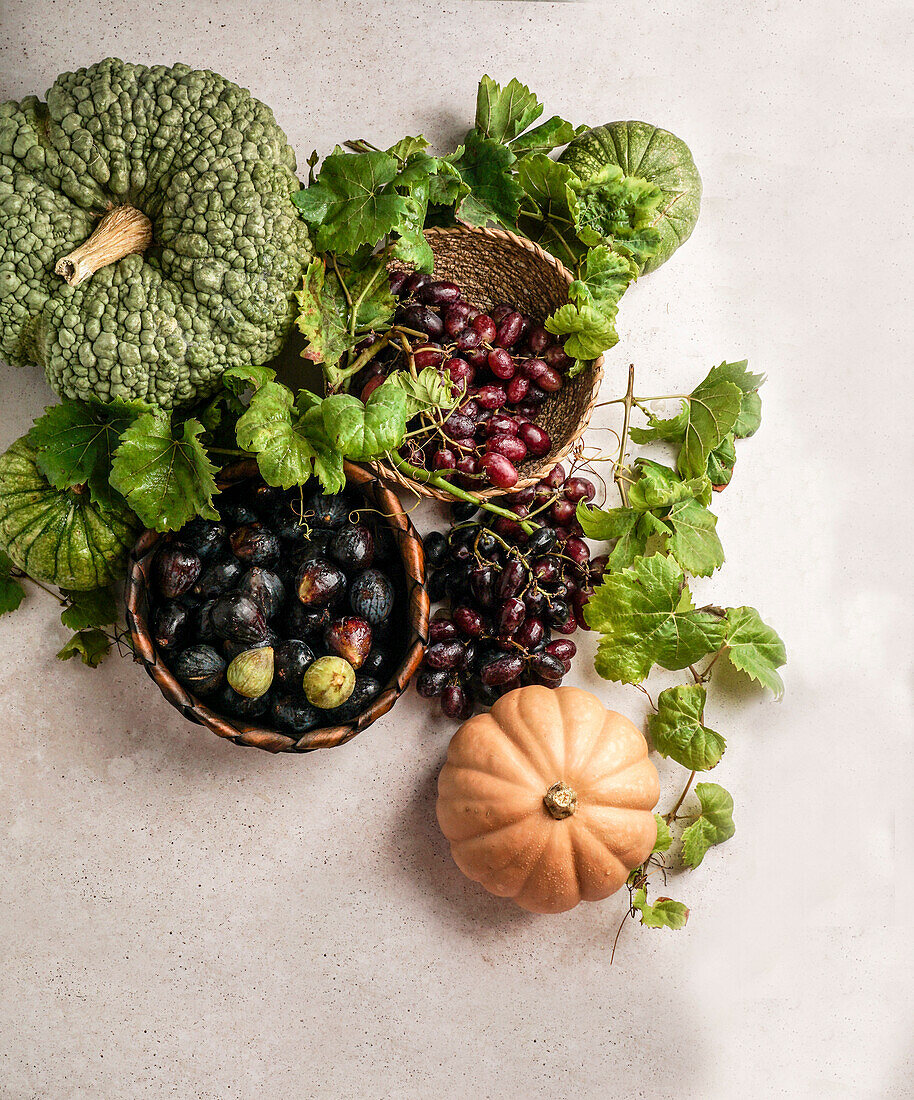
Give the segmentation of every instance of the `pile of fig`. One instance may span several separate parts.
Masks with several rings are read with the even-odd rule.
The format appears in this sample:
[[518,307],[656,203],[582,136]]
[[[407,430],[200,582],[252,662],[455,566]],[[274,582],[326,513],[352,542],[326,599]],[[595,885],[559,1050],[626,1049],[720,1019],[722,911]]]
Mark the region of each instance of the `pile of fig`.
[[398,584],[402,571],[392,534],[348,491],[332,497],[311,486],[286,492],[253,480],[232,487],[218,497],[219,523],[198,518],[162,542],[153,561],[150,602],[153,637],[160,654],[176,679],[218,713],[297,734],[353,720],[370,704],[394,669],[398,658],[395,622],[403,606]]

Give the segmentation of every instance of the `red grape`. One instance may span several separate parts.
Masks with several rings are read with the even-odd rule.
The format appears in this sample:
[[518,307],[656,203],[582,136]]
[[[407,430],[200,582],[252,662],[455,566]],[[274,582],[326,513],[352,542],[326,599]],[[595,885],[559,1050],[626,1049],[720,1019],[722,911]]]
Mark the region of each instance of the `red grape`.
[[487,360],[489,369],[492,373],[496,377],[502,380],[509,380],[515,376],[515,366],[514,361],[509,352],[499,347],[497,347],[488,353]]
[[515,465],[523,461],[527,455],[526,445],[517,436],[505,435],[497,435],[490,438],[487,442],[487,451],[501,454]]
[[472,328],[483,342],[490,343],[496,338],[497,326],[490,316],[486,314],[481,314],[472,321]]
[[434,453],[432,460],[432,466],[435,471],[445,471],[456,470],[458,459],[456,452],[449,448],[441,448]]
[[574,502],[581,500],[591,501],[595,495],[595,488],[592,482],[588,479],[577,476],[573,476],[568,479],[564,487],[564,492],[567,499]]
[[521,402],[523,402],[527,395],[529,387],[529,381],[524,377],[515,374],[509,383],[506,392],[508,400],[511,404],[519,406]]
[[518,475],[516,468],[505,456],[494,452],[487,452],[479,461],[479,468],[494,486],[501,489],[509,489],[517,483]]
[[505,390],[501,386],[491,385],[480,386],[476,393],[475,399],[482,409],[494,410],[503,407],[507,401],[507,396]]
[[507,349],[513,347],[522,334],[524,318],[518,312],[509,312],[497,327],[497,331],[489,340],[493,339],[498,347]]
[[551,440],[547,432],[536,424],[528,423],[521,426],[518,431],[519,436],[526,446],[530,454],[537,456],[545,455],[551,447]]

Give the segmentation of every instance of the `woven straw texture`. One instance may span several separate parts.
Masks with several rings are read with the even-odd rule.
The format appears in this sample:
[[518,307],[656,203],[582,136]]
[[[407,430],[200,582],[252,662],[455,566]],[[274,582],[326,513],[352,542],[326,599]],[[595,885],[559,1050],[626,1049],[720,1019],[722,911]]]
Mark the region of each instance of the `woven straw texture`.
[[[345,725],[313,729],[298,738],[270,729],[221,716],[188,692],[174,677],[156,651],[148,621],[149,608],[148,589],[155,549],[162,535],[150,530],[144,531],[131,553],[125,591],[126,617],[137,660],[142,663],[167,700],[188,719],[239,745],[255,747],[272,752],[303,752],[340,745],[358,734],[391,709],[407,686],[422,660],[428,636],[429,601],[425,585],[425,565],[421,539],[403,510],[397,497],[364,468],[346,462],[347,482],[362,495],[368,507],[376,509],[393,533],[400,549],[407,602],[408,627],[404,644],[404,655],[397,669],[376,699],[357,719]],[[219,479],[220,489],[258,475],[256,462],[241,462],[224,470]]]
[[[469,303],[486,311],[501,302],[509,302],[539,323],[568,301],[568,287],[574,277],[563,264],[530,240],[497,228],[431,228],[424,232],[434,254],[434,277],[457,282]],[[566,379],[561,390],[545,399],[536,420],[549,434],[553,446],[546,456],[530,459],[520,465],[516,491],[533,484],[569,453],[589,423],[601,384],[603,360],[602,355],[573,379]],[[394,468],[379,462],[373,467],[379,475],[422,496],[451,501],[451,495],[407,478]],[[504,490],[492,487],[476,494],[485,499],[504,495]],[[392,269],[405,265],[391,264]]]

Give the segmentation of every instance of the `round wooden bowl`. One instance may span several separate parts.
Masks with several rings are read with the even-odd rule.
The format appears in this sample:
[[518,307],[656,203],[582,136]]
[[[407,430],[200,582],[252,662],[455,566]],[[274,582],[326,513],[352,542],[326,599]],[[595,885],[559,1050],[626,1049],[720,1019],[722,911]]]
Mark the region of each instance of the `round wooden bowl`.
[[[406,602],[403,614],[403,658],[383,689],[366,710],[348,724],[309,730],[298,739],[282,732],[222,716],[192,695],[176,680],[156,650],[149,624],[149,577],[155,550],[163,535],[148,529],[142,533],[130,555],[125,591],[126,619],[132,638],[136,660],[142,663],[167,700],[188,719],[237,744],[277,752],[304,752],[340,745],[357,735],[392,708],[421,664],[428,638],[429,600],[425,585],[425,568],[422,541],[395,495],[364,468],[347,462],[345,469],[348,484],[354,487],[392,532],[400,549],[403,573],[397,586],[401,596],[405,589]],[[259,475],[255,461],[245,461],[224,469],[218,480],[221,489]]]
[[[467,301],[485,311],[504,301],[517,305],[519,310],[540,323],[568,301],[568,288],[574,277],[560,261],[531,241],[499,228],[430,228],[424,232],[434,255],[433,277],[458,283]],[[528,459],[518,467],[519,479],[512,492],[533,484],[570,453],[588,425],[601,384],[603,361],[602,355],[587,366],[576,378],[567,379],[559,392],[546,397],[535,420],[549,433],[553,446],[547,455]],[[450,494],[410,479],[381,461],[373,466],[378,475],[419,495],[452,501]],[[503,496],[506,491],[493,486],[476,494],[483,498]],[[392,271],[407,266],[393,262]]]

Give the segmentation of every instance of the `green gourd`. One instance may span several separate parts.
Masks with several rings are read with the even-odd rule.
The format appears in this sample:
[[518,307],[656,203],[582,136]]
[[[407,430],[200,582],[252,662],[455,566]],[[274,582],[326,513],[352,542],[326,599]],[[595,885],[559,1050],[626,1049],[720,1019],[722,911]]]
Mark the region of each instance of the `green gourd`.
[[671,132],[640,121],[621,121],[593,128],[574,139],[558,158],[585,182],[607,164],[619,165],[626,175],[638,177],[658,186],[663,195],[655,224],[661,235],[660,249],[644,266],[643,273],[651,272],[663,264],[691,234],[699,215],[702,185],[700,176],[687,144]]
[[133,543],[139,526],[135,516],[125,507],[102,510],[92,503],[85,488],[58,490],[52,487],[38,468],[36,451],[23,439],[18,439],[0,458],[0,544],[16,566],[35,579],[71,590],[89,590],[108,585],[122,577],[128,551]]

